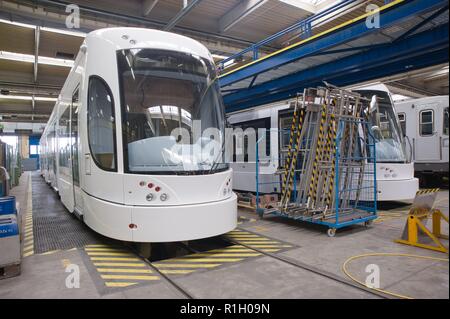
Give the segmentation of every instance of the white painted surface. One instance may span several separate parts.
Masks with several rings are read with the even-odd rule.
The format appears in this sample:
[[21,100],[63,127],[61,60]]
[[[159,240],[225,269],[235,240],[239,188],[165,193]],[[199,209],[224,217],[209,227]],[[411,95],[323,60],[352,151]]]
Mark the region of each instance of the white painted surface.
[[[112,28],[97,30],[87,35],[63,88],[41,139],[41,147],[42,173],[46,181],[59,191],[63,204],[72,213],[76,205],[77,211],[83,215],[85,223],[94,230],[108,237],[129,241],[154,242],[189,240],[219,235],[235,228],[237,223],[237,208],[236,197],[232,192],[232,169],[218,173],[199,175],[170,175],[124,174],[120,97],[117,64],[117,49],[146,48],[161,49],[182,52],[206,58],[213,63],[213,59],[206,47],[196,41],[180,35],[156,30],[133,28]],[[90,152],[88,141],[87,116],[87,105],[89,77],[93,75],[102,78],[110,88],[114,105],[117,164],[117,171],[107,171],[97,167]],[[80,181],[80,188],[74,188],[72,171],[60,166],[59,155],[62,144],[61,138],[57,143],[49,137],[50,128],[56,122],[56,131],[59,136],[59,120],[64,110],[71,104],[72,95],[79,86],[78,132],[80,139],[78,158]],[[47,162],[53,151],[57,152],[54,156],[56,168],[56,175]],[[149,193],[154,193],[154,199],[148,202],[147,197]],[[134,222],[139,227],[132,230],[129,225]],[[160,195],[167,194],[167,201],[162,201]],[[151,182],[155,185],[150,189],[147,185]],[[141,181],[145,181],[145,186],[140,186]],[[161,188],[157,193],[156,186]]]

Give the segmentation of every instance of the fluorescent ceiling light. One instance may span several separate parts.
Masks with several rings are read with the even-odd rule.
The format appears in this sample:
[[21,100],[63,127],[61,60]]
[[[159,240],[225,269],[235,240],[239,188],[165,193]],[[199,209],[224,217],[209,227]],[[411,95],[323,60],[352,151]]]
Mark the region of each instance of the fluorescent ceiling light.
[[[35,56],[27,54],[24,54],[4,51],[0,51],[0,59],[33,63],[35,62]],[[74,61],[72,60],[61,59],[49,57],[39,56],[38,59],[38,63],[41,64],[58,66],[69,67],[71,68],[74,64]]]
[[[19,100],[26,100],[31,101],[33,98],[32,96],[28,96],[10,95],[6,95],[0,94],[0,99]],[[35,102],[36,101],[47,101],[56,102],[57,100],[57,98],[49,97],[34,97]]]
[[86,33],[82,32],[69,30],[53,28],[45,27],[41,27],[41,31],[44,31],[56,33],[67,35],[75,36],[84,38],[85,36],[86,38]]
[[216,54],[212,54],[212,57],[218,59],[223,60],[229,58],[226,56]]
[[28,28],[35,29],[36,27],[37,26],[33,25],[17,22],[1,19],[0,20],[1,24],[2,23],[18,26]]
[[[67,35],[82,37],[84,38],[86,35],[86,33],[78,31],[73,31],[72,29],[68,30],[55,28],[45,27],[44,27],[39,28],[43,31]],[[28,24],[2,19],[0,19],[0,23],[3,23],[18,26],[32,29],[36,29],[35,25]]]
[[235,60],[233,59],[231,60],[230,60],[224,63],[223,65],[225,68],[230,66],[234,64],[235,62]]

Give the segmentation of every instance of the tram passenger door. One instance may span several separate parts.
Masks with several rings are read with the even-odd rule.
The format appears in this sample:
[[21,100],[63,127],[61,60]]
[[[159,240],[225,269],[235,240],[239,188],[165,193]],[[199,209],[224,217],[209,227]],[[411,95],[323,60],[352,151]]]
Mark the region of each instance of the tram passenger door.
[[428,105],[417,105],[416,108],[418,113],[417,124],[417,138],[415,142],[415,161],[440,161],[440,150],[439,135],[437,131],[436,122],[435,105]]
[[71,111],[71,166],[72,170],[74,206],[74,210],[76,214],[82,214],[83,210],[81,189],[80,186],[79,161],[79,136],[78,129],[79,91],[78,87],[74,92],[72,96]]

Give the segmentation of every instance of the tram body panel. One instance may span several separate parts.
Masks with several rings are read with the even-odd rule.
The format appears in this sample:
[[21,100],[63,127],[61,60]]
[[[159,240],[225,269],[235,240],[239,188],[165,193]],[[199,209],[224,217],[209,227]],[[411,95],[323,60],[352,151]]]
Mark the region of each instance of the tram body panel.
[[[209,175],[197,175],[189,176],[169,175],[157,176],[139,175],[127,174],[124,178],[124,182],[125,204],[137,206],[160,206],[187,205],[218,201],[227,199],[232,196],[232,171],[227,171]],[[147,197],[150,193],[152,197],[150,201]],[[164,200],[161,200],[161,195],[164,195]]]
[[[156,242],[198,239],[222,234],[235,228],[237,223],[237,198],[232,192],[232,170],[224,163],[216,165],[215,157],[203,158],[203,144],[216,146],[220,145],[210,135],[195,137],[194,125],[195,116],[206,120],[205,128],[210,127],[224,131],[223,103],[221,99],[212,57],[207,49],[198,42],[183,36],[155,30],[132,28],[113,28],[94,31],[86,37],[54,109],[41,141],[48,168],[42,172],[47,181],[56,189],[60,188],[61,201],[69,211],[82,215],[85,223],[96,232],[109,237],[125,241]],[[177,155],[173,149],[155,148],[160,141],[173,143],[174,138],[168,130],[175,122],[194,132],[192,142],[181,144],[181,150],[189,149],[193,156],[202,160],[187,163],[183,153],[181,164],[172,162]],[[169,164],[164,163],[168,160],[160,154],[162,162],[155,165],[149,162],[157,152],[170,153]],[[168,91],[162,84],[171,82],[185,84]],[[157,97],[146,88],[152,85],[161,91]],[[142,92],[142,102],[136,106],[136,92]],[[159,118],[153,113],[146,117],[155,106],[160,110]],[[169,120],[171,125],[162,132],[159,126]],[[179,118],[175,117],[168,109],[178,108]],[[166,108],[159,99],[175,102]],[[199,156],[194,152],[199,144],[202,148]],[[142,63],[147,69],[138,69]],[[153,125],[158,125],[158,131],[154,131]],[[193,96],[186,103],[186,96]],[[132,100],[124,99],[130,95]],[[124,92],[123,82],[127,85]],[[150,181],[155,185],[150,188]],[[153,194],[150,201],[148,194]]]

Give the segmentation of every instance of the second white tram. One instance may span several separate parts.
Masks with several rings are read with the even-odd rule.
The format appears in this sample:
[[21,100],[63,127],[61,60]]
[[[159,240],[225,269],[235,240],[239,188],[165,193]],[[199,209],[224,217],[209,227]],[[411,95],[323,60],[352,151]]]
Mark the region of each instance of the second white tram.
[[[196,41],[180,35],[154,30],[135,28],[111,28],[94,31],[87,35],[63,88],[41,139],[42,176],[59,193],[62,202],[69,211],[82,217],[85,223],[96,232],[115,239],[137,242],[165,242],[191,240],[219,235],[234,229],[237,223],[237,197],[232,191],[232,171],[222,158],[204,156],[203,147],[219,143],[225,128],[224,108],[217,80],[213,59],[206,47]],[[180,141],[170,134],[175,127],[186,132],[190,138]],[[201,135],[208,128],[214,128],[221,136]],[[175,153],[175,144],[183,150],[182,154]],[[196,133],[193,127],[196,121],[200,124]]]
[[[354,90],[370,100],[375,95],[377,99],[377,108],[371,112],[371,123],[373,134],[376,139],[377,177],[377,201],[385,201],[410,200],[414,198],[418,188],[418,179],[414,177],[414,167],[407,153],[407,149],[401,131],[390,94],[385,86],[367,88]],[[291,126],[293,110],[293,100],[288,100],[229,114],[228,121],[233,127],[240,127],[244,130],[250,127],[257,129],[266,129],[266,136],[270,136],[265,144],[267,158],[261,158],[259,166],[259,191],[263,193],[276,193],[280,191],[279,176],[276,174],[281,162],[281,155],[283,150],[287,150],[289,141],[289,131]],[[255,174],[257,165],[253,162],[248,162],[244,156],[244,161],[232,163],[234,178],[234,187],[235,191],[256,192]]]
[[422,180],[432,179],[438,183],[442,176],[448,176],[449,168],[449,96],[437,96],[406,100],[396,103],[396,108],[402,130],[404,134],[410,140],[416,174],[420,175]]

